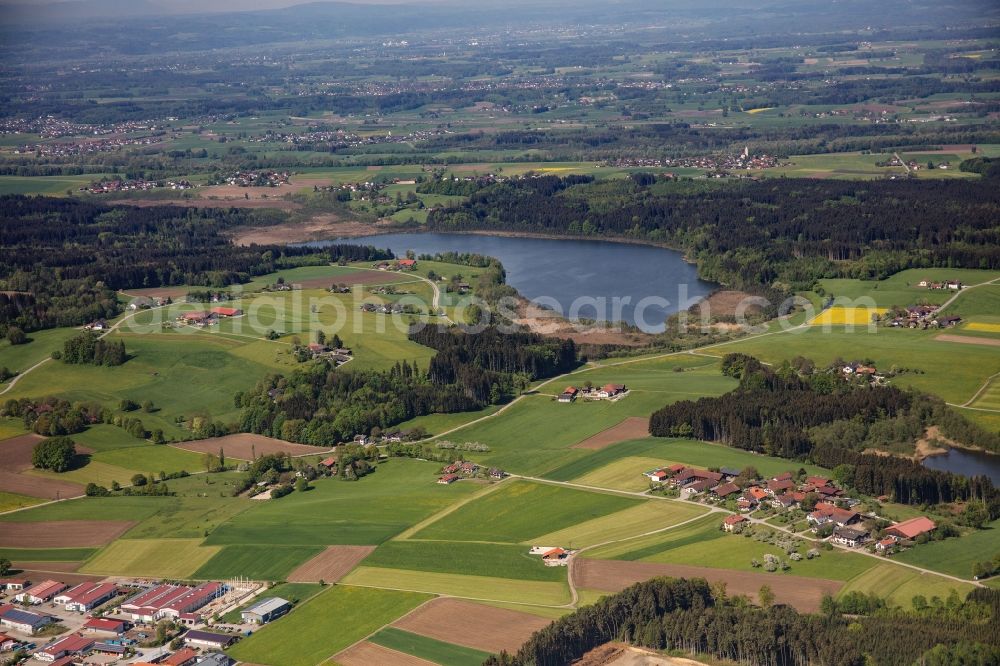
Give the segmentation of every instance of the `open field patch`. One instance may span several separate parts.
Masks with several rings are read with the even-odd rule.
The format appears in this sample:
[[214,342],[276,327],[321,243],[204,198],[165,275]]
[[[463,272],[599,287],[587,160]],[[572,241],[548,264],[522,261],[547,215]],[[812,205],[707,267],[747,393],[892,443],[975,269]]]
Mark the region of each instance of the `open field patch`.
[[505,482],[502,488],[461,506],[457,510],[417,532],[414,538],[462,541],[524,542],[540,536],[590,519],[597,518],[637,505],[640,500],[518,480]]
[[927,574],[907,568],[886,563],[881,563],[852,579],[840,590],[841,595],[856,591],[868,594],[874,594],[887,600],[889,604],[908,610],[912,609],[912,600],[914,596],[923,595],[928,602],[935,596],[945,600],[953,589],[958,591],[961,597],[973,589],[972,584],[963,584],[931,574]]
[[435,599],[392,625],[403,630],[444,641],[463,645],[492,653],[504,650],[514,652],[534,633],[551,623],[549,619],[535,615],[452,598]]
[[[82,561],[87,559],[96,552],[96,548],[12,548],[0,548],[0,556],[15,562],[42,563],[72,563],[76,565]],[[75,566],[70,570],[76,570]]]
[[126,539],[114,542],[99,553],[81,568],[81,572],[95,574],[148,576],[178,579],[190,578],[196,571],[218,553],[219,547],[201,546],[199,539]]
[[6,471],[23,471],[32,467],[32,455],[35,445],[47,438],[40,435],[31,433],[13,437],[0,441],[0,457],[3,461],[3,466]]
[[0,513],[26,508],[41,503],[44,499],[23,495],[0,491]]
[[335,655],[333,663],[343,666],[369,666],[373,664],[388,666],[431,666],[436,663],[365,640]]
[[217,454],[221,448],[227,458],[232,458],[242,460],[252,460],[256,457],[281,453],[286,453],[292,456],[324,453],[328,449],[307,445],[294,443],[261,435],[249,433],[239,433],[220,437],[177,443],[174,447],[201,454],[208,453]]
[[1000,339],[949,334],[943,334],[935,337],[935,340],[947,342],[976,345],[980,345],[992,347],[1000,347]]
[[309,599],[279,621],[264,627],[229,650],[230,655],[239,660],[269,666],[315,666],[393,621],[431,598],[427,595],[390,590],[365,588],[336,585]]
[[566,569],[561,567],[546,567],[538,556],[528,555],[528,546],[490,543],[447,541],[392,540],[383,544],[364,561],[365,566],[504,578],[540,581],[562,582],[566,581]]
[[649,432],[649,418],[637,417],[628,417],[620,423],[606,430],[600,432],[572,446],[572,448],[594,450],[599,450],[616,443],[647,436]]
[[369,639],[373,643],[405,654],[427,659],[442,666],[479,666],[489,657],[490,653],[462,645],[409,632],[393,627],[386,627]]
[[373,546],[329,546],[305,562],[288,574],[286,578],[289,582],[318,582],[335,583],[367,557],[376,548]]
[[220,545],[260,544],[309,545],[377,545],[480,489],[479,484],[459,483],[443,486],[435,483],[440,464],[408,459],[393,459],[388,463],[380,465],[376,472],[354,483],[331,479],[318,479],[308,493],[295,493],[276,501],[254,502],[252,507],[214,530],[207,538],[206,543]]
[[564,546],[575,549],[624,538],[671,526],[696,517],[705,513],[705,509],[694,504],[656,500],[651,500],[639,505],[602,517],[587,521],[536,538],[537,543]]
[[68,521],[9,523],[0,523],[0,547],[21,548],[66,548],[102,546],[116,539],[136,523],[131,521]]
[[643,491],[649,488],[650,480],[642,473],[671,464],[664,458],[658,458],[638,456],[626,456],[597,469],[586,473],[572,480],[573,483],[590,486],[629,491]]
[[492,577],[360,566],[343,578],[341,584],[387,588],[476,599],[540,604],[545,605],[561,605],[570,602],[570,591],[565,583],[529,581]]
[[625,562],[609,560],[592,560],[586,559],[575,562],[573,573],[575,582],[582,587],[590,589],[617,592],[635,583],[661,576],[688,578],[704,578],[711,583],[725,583],[729,595],[744,594],[755,598],[762,585],[770,586],[778,602],[788,604],[803,612],[817,612],[824,594],[836,594],[843,585],[841,581],[753,572],[737,572],[698,566],[667,564],[644,562]]
[[207,580],[226,579],[241,576],[256,580],[272,581],[285,580],[291,571],[320,552],[321,546],[241,545],[243,546],[225,546],[210,559],[192,574],[192,578]]

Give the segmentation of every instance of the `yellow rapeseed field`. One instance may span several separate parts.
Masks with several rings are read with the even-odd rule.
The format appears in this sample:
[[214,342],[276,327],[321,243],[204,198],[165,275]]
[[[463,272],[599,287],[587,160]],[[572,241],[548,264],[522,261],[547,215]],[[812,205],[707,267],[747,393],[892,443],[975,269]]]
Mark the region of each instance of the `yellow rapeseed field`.
[[973,331],[995,333],[1000,333],[1000,323],[971,322],[965,328]]
[[863,326],[870,323],[874,313],[881,317],[887,310],[886,308],[844,307],[832,307],[822,312],[811,320],[809,323],[814,326],[825,325],[848,325]]

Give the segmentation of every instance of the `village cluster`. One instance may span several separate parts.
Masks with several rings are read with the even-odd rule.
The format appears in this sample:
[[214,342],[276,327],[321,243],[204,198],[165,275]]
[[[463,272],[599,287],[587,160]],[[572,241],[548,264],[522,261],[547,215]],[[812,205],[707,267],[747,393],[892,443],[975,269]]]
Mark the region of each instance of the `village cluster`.
[[745,471],[728,468],[713,471],[676,464],[644,472],[654,489],[665,489],[676,493],[683,499],[730,507],[738,511],[723,520],[722,527],[726,532],[739,532],[745,527],[761,520],[754,516],[774,513],[804,516],[805,526],[819,538],[850,548],[866,546],[873,552],[886,555],[915,544],[918,539],[933,532],[937,527],[934,521],[922,516],[894,524],[872,512],[862,513],[858,510],[860,500],[846,497],[844,491],[828,478],[808,475],[798,480],[790,471],[768,479],[750,478]]
[[508,476],[507,472],[497,467],[486,468],[469,461],[459,460],[446,465],[442,470],[442,474],[438,479],[437,483],[444,485],[448,485],[464,478],[470,479],[475,478],[483,478],[495,480],[502,480]]
[[86,186],[81,187],[79,191],[94,194],[102,194],[135,191],[150,191],[155,189],[164,188],[172,190],[185,190],[190,189],[194,186],[187,180],[159,180],[155,181],[140,179],[110,179],[108,180],[95,181]]
[[752,155],[746,146],[740,154],[708,155],[693,157],[667,158],[663,159],[647,158],[623,158],[598,165],[619,168],[696,168],[711,171],[769,169],[779,166],[779,161],[777,157],[768,154]]
[[[57,666],[75,666],[79,664],[108,664],[127,659],[133,664],[158,664],[162,666],[229,666],[236,662],[221,652],[258,626],[279,618],[292,609],[292,603],[282,598],[265,595],[266,587],[261,584],[239,580],[227,582],[210,581],[195,585],[139,580],[96,581],[68,584],[56,579],[32,580],[21,577],[0,578],[0,653],[28,654],[37,661]],[[239,624],[227,624],[220,621],[223,615],[241,608]]]
[[280,172],[272,170],[264,170],[260,171],[238,171],[219,180],[210,182],[209,184],[227,184],[232,186],[245,187],[276,187],[289,183],[290,175],[288,172]]

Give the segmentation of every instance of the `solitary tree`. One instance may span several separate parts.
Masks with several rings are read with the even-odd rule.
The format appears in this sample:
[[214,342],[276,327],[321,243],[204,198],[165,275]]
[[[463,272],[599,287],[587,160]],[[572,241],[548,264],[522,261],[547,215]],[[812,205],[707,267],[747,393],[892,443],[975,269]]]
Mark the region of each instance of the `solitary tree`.
[[761,607],[768,608],[773,605],[775,598],[774,593],[768,585],[762,585],[758,593],[758,597]]
[[76,455],[75,443],[67,437],[55,437],[42,441],[35,445],[32,456],[32,463],[34,467],[63,473],[71,467]]

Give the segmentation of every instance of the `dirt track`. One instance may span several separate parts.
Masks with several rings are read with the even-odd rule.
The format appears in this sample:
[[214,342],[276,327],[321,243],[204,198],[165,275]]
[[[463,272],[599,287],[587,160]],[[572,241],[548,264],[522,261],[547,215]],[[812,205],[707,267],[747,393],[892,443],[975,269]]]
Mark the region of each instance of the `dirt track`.
[[218,453],[221,447],[226,457],[242,460],[251,460],[255,457],[285,452],[293,456],[327,453],[328,449],[290,442],[255,434],[245,433],[226,435],[226,436],[179,443],[172,445],[178,448],[199,453]]
[[426,604],[392,625],[404,630],[445,641],[490,652],[515,651],[536,631],[549,625],[550,620],[538,616],[451,598],[440,598]]
[[1000,339],[995,339],[949,334],[943,334],[935,337],[934,339],[940,341],[959,343],[988,346],[1000,346]]
[[317,582],[321,580],[327,583],[335,583],[354,568],[363,559],[374,550],[376,546],[329,546],[322,552],[301,565],[287,576],[288,582]]
[[333,662],[345,666],[370,666],[374,664],[381,666],[434,666],[434,662],[427,661],[423,659],[386,648],[371,642],[366,641],[357,644],[335,655]]
[[817,612],[824,593],[836,594],[843,585],[841,581],[794,576],[786,574],[747,572],[693,566],[630,561],[581,559],[574,564],[575,583],[581,588],[617,592],[635,583],[659,576],[691,578],[704,578],[711,583],[725,582],[728,595],[744,594],[754,598],[762,585],[768,585],[774,593],[777,602],[790,605],[803,612]]
[[595,450],[599,450],[620,442],[649,436],[649,424],[648,419],[639,417],[629,417],[618,424],[571,446],[570,448]]
[[45,522],[12,522],[0,523],[0,547],[23,548],[61,548],[102,546],[112,541],[136,524],[134,521],[49,521]]

